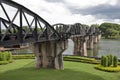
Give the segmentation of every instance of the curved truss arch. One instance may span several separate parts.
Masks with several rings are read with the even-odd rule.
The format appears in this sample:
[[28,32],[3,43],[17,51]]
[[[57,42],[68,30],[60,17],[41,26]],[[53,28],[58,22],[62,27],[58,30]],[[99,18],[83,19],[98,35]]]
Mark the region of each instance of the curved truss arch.
[[[21,43],[36,42],[41,42],[53,40],[60,40],[61,38],[61,37],[57,31],[46,21],[38,15],[27,8],[11,0],[0,0],[0,6],[3,12],[3,13],[7,19],[5,19],[1,16],[3,15],[0,15],[1,19],[1,22],[5,21],[5,22],[9,22],[6,24],[8,25],[3,35],[3,33],[0,33],[1,36],[0,37],[0,43],[3,43],[11,41],[12,40],[6,40],[7,35],[10,34],[10,32],[12,36],[12,33],[19,35],[18,36],[16,40],[14,42],[16,41],[19,45]],[[13,17],[14,18],[10,18],[9,12],[7,12],[6,7],[3,5],[6,5],[16,9],[15,14]],[[17,24],[16,25],[15,20],[19,20],[18,21],[19,24]],[[15,25],[17,26],[17,28],[12,26]],[[0,25],[0,27],[1,29],[2,27],[1,23],[0,24],[1,26]],[[11,33],[11,29],[13,29],[13,32]],[[31,16],[32,20],[29,19]],[[2,30],[0,29],[0,32],[2,32]],[[25,26],[24,24],[25,22]],[[19,31],[16,31],[17,30]],[[12,43],[11,44],[12,46]]]
[[57,23],[59,24],[54,24],[53,26],[55,30],[59,33],[62,33],[60,32],[64,33],[68,33],[72,36],[73,35],[86,35],[85,30],[85,29],[81,23],[77,23],[70,25],[71,24],[67,24]]

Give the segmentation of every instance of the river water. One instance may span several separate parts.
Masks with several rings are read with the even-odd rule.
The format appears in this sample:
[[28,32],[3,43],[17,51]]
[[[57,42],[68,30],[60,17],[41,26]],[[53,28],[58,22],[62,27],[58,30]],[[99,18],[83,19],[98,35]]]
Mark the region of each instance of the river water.
[[[120,59],[120,40],[113,40],[105,39],[101,39],[99,43],[100,44],[94,44],[94,49],[92,50],[88,50],[87,52],[87,56],[90,57],[102,57],[100,56],[110,54],[118,56]],[[72,40],[69,39],[68,48],[63,54],[64,55],[73,55],[74,44]],[[17,53],[31,53],[33,52],[29,49],[26,49],[22,50],[18,50],[16,52],[16,50],[12,52]]]
[[[88,50],[87,52],[87,56],[92,57],[101,57],[102,55],[106,55],[110,54],[118,56],[120,59],[120,40],[115,40],[105,39],[101,39],[99,43],[100,44],[94,44],[94,49],[92,50]],[[73,55],[73,51],[74,45],[72,41],[73,40],[69,40],[68,48],[64,53],[64,55]]]

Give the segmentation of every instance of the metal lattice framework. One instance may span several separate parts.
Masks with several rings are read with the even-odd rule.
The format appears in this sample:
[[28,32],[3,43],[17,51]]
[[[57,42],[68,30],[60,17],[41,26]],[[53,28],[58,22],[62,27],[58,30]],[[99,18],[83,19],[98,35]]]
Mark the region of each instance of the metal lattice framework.
[[[78,36],[86,36],[88,34],[89,35],[92,30],[91,28],[88,28],[79,23],[71,24],[73,25],[67,24],[69,25],[65,24],[59,23],[58,24],[54,24],[53,26],[56,31],[60,34],[64,34],[62,35],[66,34],[68,35],[69,33],[69,37],[67,38],[70,38],[70,36],[75,36],[73,37]],[[90,32],[90,30],[91,30],[91,31]],[[63,37],[64,36],[62,36],[62,37]]]
[[86,34],[89,35],[96,35],[96,36],[100,34],[101,34],[101,30],[99,28],[95,27],[90,27],[86,29]]
[[[91,27],[83,26],[82,24],[78,23],[77,23],[70,25],[59,23],[58,24],[54,24],[53,26],[56,31],[60,34],[61,34],[61,37],[65,38],[63,37],[68,38],[70,38],[72,35],[72,37],[81,36],[85,36],[94,35],[98,35],[102,32],[98,29],[100,28]],[[66,35],[65,36],[65,34],[66,34]]]
[[[51,25],[38,15],[33,12],[25,7],[13,1],[9,0],[0,0],[0,7],[2,11],[5,16],[4,18],[1,14],[0,17],[0,46],[9,45],[13,45],[22,43],[35,42],[41,42],[53,40],[57,40],[61,39],[60,35],[57,32]],[[16,9],[15,13],[11,19],[11,13],[10,15],[8,10],[7,12],[7,8],[6,5],[15,9]],[[17,21],[18,24],[17,25],[15,21]],[[30,15],[30,18],[33,18],[31,19],[29,19],[29,18]],[[23,24],[25,23],[26,25]]]
[[[57,40],[65,40],[71,37],[82,36],[97,35],[101,33],[99,29],[98,28],[90,27],[86,27],[79,23],[77,23],[70,25],[60,23],[58,24],[52,25],[52,26],[42,18],[38,15],[25,7],[13,1],[9,0],[0,0],[0,9],[1,9],[0,13],[3,12],[3,14],[0,14],[0,46],[13,45],[18,45],[24,43],[44,42],[48,41]],[[10,7],[15,9],[12,11],[9,11],[9,9]],[[14,11],[14,13],[12,17],[10,12],[12,12]],[[5,16],[2,16],[3,15]]]

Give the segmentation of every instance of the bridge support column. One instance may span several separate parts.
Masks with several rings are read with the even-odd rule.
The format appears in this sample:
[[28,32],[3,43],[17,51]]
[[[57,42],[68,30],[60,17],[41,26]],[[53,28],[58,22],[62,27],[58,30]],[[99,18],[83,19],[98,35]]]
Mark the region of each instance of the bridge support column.
[[88,50],[93,49],[93,36],[91,35],[88,36],[87,44],[87,48]]
[[99,35],[94,35],[93,40],[93,41],[95,44],[99,42],[101,38],[101,34],[97,34]]
[[67,40],[65,41],[54,41],[48,42],[36,43],[32,44],[33,52],[34,54],[35,52],[35,67],[37,68],[41,68],[39,67],[44,68],[50,68],[59,69],[63,69],[63,58],[62,53],[66,50],[68,45],[68,41]]
[[101,34],[98,34],[98,40],[99,42],[101,38]]
[[98,43],[98,37],[99,36],[95,35],[93,37],[93,43],[96,44]]
[[73,37],[72,39],[74,43],[74,55],[87,56],[87,51],[86,42],[86,38],[82,36],[78,37]]

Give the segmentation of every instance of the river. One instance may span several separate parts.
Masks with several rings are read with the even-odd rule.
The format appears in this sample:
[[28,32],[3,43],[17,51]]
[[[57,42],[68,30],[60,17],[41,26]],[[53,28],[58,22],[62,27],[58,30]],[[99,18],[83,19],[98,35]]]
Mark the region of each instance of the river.
[[[110,54],[118,56],[120,59],[120,40],[115,40],[105,39],[101,39],[99,43],[100,44],[94,44],[94,49],[92,50],[88,50],[87,52],[87,56],[90,57],[102,57],[100,56]],[[63,54],[64,55],[73,55],[74,44],[72,40],[69,39],[68,48]],[[12,52],[17,53],[32,53],[30,49],[25,49],[27,50],[18,50],[16,52],[16,50]]]
[[[88,50],[87,52],[87,56],[92,57],[101,57],[102,55],[106,55],[110,54],[118,56],[120,59],[120,40],[115,40],[105,39],[101,39],[99,43],[100,44],[94,44],[94,49],[92,50]],[[66,55],[73,55],[73,51],[74,45],[72,41],[73,40],[69,40],[68,49],[63,53]]]

